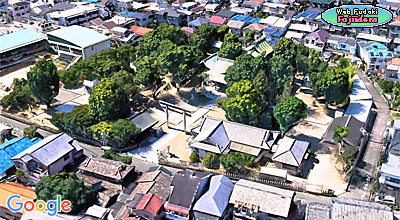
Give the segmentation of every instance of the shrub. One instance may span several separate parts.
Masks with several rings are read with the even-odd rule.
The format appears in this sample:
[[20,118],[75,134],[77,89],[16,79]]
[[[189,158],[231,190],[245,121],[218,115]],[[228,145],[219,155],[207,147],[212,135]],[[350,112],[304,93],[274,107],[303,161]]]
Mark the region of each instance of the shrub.
[[381,88],[384,93],[392,93],[393,88],[394,84],[394,82],[392,81],[384,80],[380,80],[378,83],[379,87]]
[[23,129],[23,136],[28,137],[30,139],[31,139],[37,136],[36,130],[37,132],[37,127],[34,125],[30,125],[30,126]]
[[207,152],[203,159],[203,164],[206,168],[213,169],[219,169],[220,165],[219,157],[215,153],[209,152]]
[[196,152],[192,152],[190,156],[190,162],[192,163],[196,163],[200,162],[200,157],[198,153]]
[[247,171],[245,167],[252,167],[255,159],[255,156],[243,153],[237,152],[231,152],[229,153],[220,157],[220,161],[223,166],[228,172],[241,175],[241,174],[245,174]]
[[79,71],[75,70],[77,69],[70,68],[69,69],[58,71],[58,74],[60,78],[60,80],[64,85],[67,88],[72,88],[78,85],[80,76]]
[[132,157],[128,156],[119,156],[115,151],[111,150],[105,150],[104,155],[103,153],[102,158],[108,159],[116,161],[119,161],[129,165],[130,164],[132,163]]

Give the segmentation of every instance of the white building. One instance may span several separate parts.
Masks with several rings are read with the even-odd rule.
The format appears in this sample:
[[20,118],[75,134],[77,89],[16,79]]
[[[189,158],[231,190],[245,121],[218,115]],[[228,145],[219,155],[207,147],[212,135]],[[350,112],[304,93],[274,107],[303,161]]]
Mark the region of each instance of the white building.
[[30,4],[29,2],[19,1],[15,1],[13,2],[9,2],[9,4],[7,7],[7,13],[16,21],[21,21],[25,19],[29,19],[30,13]]
[[95,31],[84,27],[74,25],[72,26],[61,28],[57,30],[53,31],[47,33],[49,45],[59,54],[64,54],[72,56],[78,56],[82,55],[83,59],[87,60],[93,55],[98,53],[102,50],[106,49],[110,49],[111,37],[106,36]]
[[99,17],[99,8],[94,7],[90,6],[84,6],[82,5],[68,10],[62,11],[58,11],[47,14],[47,20],[55,23],[61,26],[68,26],[80,24],[86,22],[95,18]]
[[360,41],[362,42],[358,42],[358,53],[361,59],[364,59],[367,65],[367,70],[370,71],[376,72],[386,67],[386,62],[391,61],[394,56],[393,52],[389,51],[387,47],[384,45],[380,43],[373,41]]

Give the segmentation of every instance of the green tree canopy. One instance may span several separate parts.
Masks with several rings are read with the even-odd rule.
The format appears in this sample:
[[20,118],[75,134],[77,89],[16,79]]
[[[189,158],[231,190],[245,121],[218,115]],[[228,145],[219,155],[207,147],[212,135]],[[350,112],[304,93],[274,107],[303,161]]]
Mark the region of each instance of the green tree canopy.
[[192,163],[196,163],[201,162],[199,154],[196,152],[192,152],[190,156],[190,162]]
[[223,41],[224,39],[225,33],[226,35],[229,31],[229,26],[225,24],[221,25],[223,26],[220,26],[217,32],[218,40]]
[[214,153],[208,151],[204,157],[202,162],[205,167],[211,169],[219,169],[220,165],[219,156]]
[[228,68],[226,72],[225,81],[226,81],[228,86],[232,86],[235,82],[238,82],[244,80],[253,80],[257,73],[261,70],[266,69],[267,63],[261,56],[255,58],[249,54],[242,54],[244,55],[240,55],[234,62],[233,65]]
[[349,93],[349,75],[342,69],[334,66],[330,66],[321,74],[319,79],[314,83],[313,88],[314,94],[318,97],[325,96],[326,102],[330,104],[334,103],[339,104],[343,102],[347,97]]
[[35,66],[31,68],[27,74],[28,84],[30,89],[32,93],[39,101],[39,102],[44,104],[50,107],[51,101],[58,95],[59,91],[59,81],[60,81],[56,66],[49,60],[41,59],[35,63]]
[[211,46],[217,38],[218,27],[206,23],[202,25],[190,36],[189,40],[190,44],[201,51],[206,52]]
[[80,105],[74,107],[71,112],[65,113],[61,111],[55,112],[52,116],[51,123],[62,131],[79,135],[86,137],[90,137],[91,133],[89,127],[96,123],[96,122],[92,115],[89,114],[89,105]]
[[75,173],[60,173],[50,176],[45,176],[41,178],[39,182],[35,187],[35,192],[37,196],[36,200],[42,200],[47,201],[52,200],[56,200],[57,195],[60,195],[63,200],[69,200],[72,204],[71,208],[73,208],[69,214],[77,214],[94,204],[95,200],[95,196],[92,191],[91,187],[85,186],[83,180],[78,180]]
[[244,81],[237,82],[227,89],[226,92],[227,98],[219,101],[222,103],[222,108],[225,112],[225,115],[228,120],[249,125],[254,126],[266,128],[270,128],[271,118],[270,114],[266,111],[266,107],[263,103],[265,104],[257,93],[252,82],[248,80],[242,80]]
[[15,78],[13,81],[12,89],[14,89],[10,93],[1,99],[1,104],[5,111],[8,107],[18,109],[20,110],[25,109],[29,107],[33,104],[35,103],[35,99],[32,94],[28,84],[26,80],[24,79],[19,79]]
[[281,56],[284,60],[289,62],[292,66],[296,66],[295,63],[295,58],[297,54],[297,47],[295,43],[291,40],[283,38],[280,38],[278,42],[276,44],[273,49],[274,51],[274,56]]
[[90,128],[93,133],[93,137],[100,142],[104,138],[103,134],[107,135],[105,137],[109,144],[115,147],[120,148],[125,147],[126,144],[141,131],[140,128],[138,128],[130,121],[126,119],[119,119],[115,121],[102,121],[97,124],[91,126]]
[[349,127],[337,126],[335,127],[334,128],[334,134],[333,138],[337,143],[341,142],[343,138],[347,136],[349,131]]
[[255,156],[243,153],[237,152],[230,152],[230,153],[223,155],[220,157],[220,161],[222,165],[227,171],[229,173],[231,173],[241,175],[246,174],[247,171],[245,167],[250,167],[252,166],[255,159]]
[[[284,57],[279,55],[276,55],[271,58],[269,63],[270,69],[270,77],[271,91],[271,95],[273,99],[279,94],[282,94],[285,88],[285,84],[289,81],[291,83],[293,79],[295,74],[295,70],[291,64]],[[286,85],[287,89],[291,90],[292,89],[292,85],[290,84]]]
[[254,40],[255,32],[255,31],[250,30],[246,30],[245,33],[245,38],[244,43],[247,44]]
[[64,70],[58,71],[58,74],[60,78],[60,81],[64,84],[65,88],[72,88],[78,85],[79,84],[80,72],[76,70],[78,69],[73,68],[69,68]]
[[37,129],[38,128],[34,125],[30,125],[30,126],[23,129],[23,136],[28,137],[30,139],[32,139],[38,136]]
[[269,84],[268,77],[265,70],[261,69],[254,78],[253,80],[253,84],[256,92],[262,101],[262,106],[265,106],[269,104],[270,100],[270,88]]
[[344,69],[350,66],[351,59],[349,58],[342,57],[341,59],[340,57],[337,67],[338,67],[342,69]]
[[274,115],[280,125],[280,131],[285,132],[291,127],[298,123],[300,119],[305,118],[307,115],[307,111],[306,113],[307,106],[302,100],[297,98],[298,97],[290,96],[290,97],[283,99],[280,101],[278,103],[274,108]]
[[116,81],[124,90],[128,97],[132,97],[139,93],[140,92],[140,88],[136,85],[135,78],[133,74],[128,72],[124,70],[121,70],[117,72],[110,78]]
[[130,107],[128,98],[124,90],[115,80],[107,78],[103,78],[100,83],[95,86],[89,98],[89,112],[92,117],[97,121],[114,120],[114,119],[123,118],[127,117],[130,113]]
[[242,49],[242,45],[239,39],[235,34],[231,33],[227,33],[224,38],[224,42],[221,47],[221,48],[217,53],[219,57],[230,59],[235,59],[241,53]]

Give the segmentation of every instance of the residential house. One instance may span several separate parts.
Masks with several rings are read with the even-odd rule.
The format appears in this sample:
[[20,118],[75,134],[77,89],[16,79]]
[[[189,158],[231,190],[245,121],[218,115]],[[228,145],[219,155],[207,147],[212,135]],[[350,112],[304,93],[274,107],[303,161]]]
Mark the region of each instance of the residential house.
[[396,38],[400,36],[400,21],[394,21],[390,23],[389,22],[388,26],[389,34],[388,32],[388,37],[391,38]]
[[168,11],[167,18],[167,24],[176,26],[177,27],[178,27],[183,23],[185,15],[184,17],[184,15],[179,13],[175,11],[170,11],[169,13]]
[[394,213],[392,209],[385,205],[380,204],[366,201],[356,200],[344,198],[332,198],[331,205],[327,205],[318,203],[311,203],[307,204],[305,212],[305,220],[323,219],[330,220],[346,220],[361,219],[365,218],[369,219],[394,220]]
[[210,2],[205,5],[205,11],[206,11],[205,15],[208,17],[214,14],[219,10],[221,9],[221,4],[217,3],[212,3]]
[[189,37],[194,33],[194,29],[189,27],[182,27],[181,30],[183,30],[185,33],[187,37]]
[[117,26],[113,28],[109,31],[113,34],[113,39],[114,39],[122,45],[129,44],[133,44],[136,42],[135,35],[129,29]]
[[156,12],[154,16],[154,17],[157,21],[157,23],[159,26],[162,22],[166,22],[168,13],[171,10],[160,10]]
[[398,128],[399,120],[395,120],[393,124],[392,129],[393,130],[388,138],[389,140],[389,144],[387,148],[387,159],[382,165],[380,169],[380,172],[379,183],[388,185],[393,187],[400,188],[400,173],[398,167],[399,169],[400,163],[400,133],[397,128]]
[[333,149],[337,148],[337,144],[334,139],[334,128],[338,126],[344,127],[348,127],[349,129],[347,136],[342,139],[343,147],[352,146],[360,146],[363,136],[365,123],[362,122],[353,116],[345,116],[339,117],[332,119],[326,131],[322,137],[320,142],[320,146],[326,150]]
[[133,200],[128,203],[127,208],[123,217],[122,216],[122,220],[142,219],[145,220],[155,220],[159,219],[161,220],[164,216],[163,210],[162,208],[164,201],[153,194],[136,194],[133,199]]
[[313,25],[301,24],[294,23],[290,25],[288,29],[290,31],[296,32],[298,33],[309,34],[315,31],[316,29],[316,27],[311,26]]
[[185,2],[179,7],[182,9],[187,11],[191,11],[192,9],[197,7],[198,5],[198,3],[194,2]]
[[225,8],[221,10],[216,13],[215,16],[216,16],[228,19],[228,20],[232,18],[236,15],[237,15],[237,13],[227,8]]
[[292,18],[296,13],[295,11],[289,10],[288,10],[284,17],[284,19],[290,21]]
[[272,158],[277,168],[282,169],[288,170],[289,174],[295,175],[301,172],[301,169],[305,163],[306,159],[308,156],[307,150],[311,147],[309,142],[296,140],[292,138],[284,136],[284,138],[278,141],[278,145],[277,149]]
[[262,153],[263,156],[270,157],[272,156],[273,146],[277,140],[280,134],[278,131],[273,131],[238,123],[217,119],[209,117],[205,117],[200,123],[193,127],[191,132],[193,133],[195,137],[189,144],[189,145],[193,151],[199,153],[200,157],[203,158],[207,152],[212,152],[218,154],[226,154],[230,151],[237,151],[253,155],[257,157]]
[[51,12],[47,14],[47,20],[61,26],[67,26],[83,24],[84,22],[88,22],[88,21],[99,17],[99,8],[90,6],[81,5],[68,10]]
[[361,59],[363,59],[366,63],[366,69],[371,72],[376,73],[380,71],[378,70],[384,69],[386,66],[386,62],[390,61],[394,56],[393,52],[389,51],[387,47],[384,45],[375,41],[360,41],[362,42],[358,42],[358,46],[357,51]]
[[[273,44],[271,45],[275,45],[278,41],[284,35],[285,31],[272,28],[266,28],[263,30],[263,34],[266,36],[266,40],[267,42]],[[297,34],[296,32],[295,34]]]
[[207,24],[209,23],[209,19],[201,17],[199,18],[197,18],[193,20],[188,23],[188,26],[194,29],[195,30],[199,28],[202,24]]
[[170,185],[174,174],[166,168],[162,166],[152,168],[147,172],[145,173],[136,181],[137,185],[130,195],[130,199],[133,199],[134,195],[139,193],[140,194],[154,194],[159,198],[163,200],[167,200],[170,194]]
[[131,28],[130,28],[133,33],[138,36],[143,36],[147,33],[151,31],[153,31],[153,29],[143,27],[137,26],[133,25],[135,26],[131,26]]
[[357,42],[368,41],[373,41],[382,44],[387,47],[389,46],[393,39],[382,36],[380,36],[373,34],[364,33],[360,33],[356,36]]
[[330,36],[330,35],[327,31],[323,30],[318,30],[316,31],[311,33],[306,36],[304,41],[306,46],[322,52],[325,46],[325,44],[328,40]]
[[54,175],[54,174],[65,171],[68,166],[74,166],[80,159],[83,155],[83,150],[73,138],[64,133],[49,136],[23,151],[10,159],[14,162],[17,169],[22,169],[27,174],[28,182],[34,184],[38,183],[41,177]]
[[232,33],[236,34],[240,36],[243,35],[244,30],[243,30],[246,25],[246,23],[245,22],[233,20],[229,20],[227,24],[229,27]]
[[21,196],[20,202],[32,201],[36,199],[36,195],[33,188],[29,187],[13,182],[9,182],[5,183],[1,183],[0,186],[0,218],[4,218],[6,219],[13,220],[20,219],[23,214],[24,210],[22,209],[18,212],[13,212],[7,208],[7,201],[9,197],[13,195],[17,195]]
[[[96,219],[105,220],[114,220],[114,219],[112,215],[113,210],[109,208],[106,208],[95,205],[92,205],[92,206],[88,208],[84,214],[84,216],[79,218],[79,220],[92,220]],[[78,220],[77,218],[76,220]]]
[[269,27],[272,27],[279,19],[279,17],[275,16],[267,16],[269,17],[260,20],[259,23],[266,25]]
[[290,21],[288,20],[282,19],[284,18],[280,18],[276,20],[276,21],[271,27],[279,30],[286,31],[290,25]]
[[7,6],[7,13],[13,20],[18,21],[20,22],[24,20],[29,19],[30,15],[30,10],[31,10],[29,2],[21,1],[16,1],[14,2],[9,2],[9,4]]
[[289,5],[285,4],[278,3],[266,2],[262,4],[264,5],[263,6],[262,10],[265,14],[266,13],[273,15],[279,15],[286,14],[288,11]]
[[250,16],[254,14],[254,11],[252,9],[243,7],[232,7],[230,10],[238,15],[234,16],[234,17],[239,16]]
[[9,3],[9,1],[7,0],[0,0],[0,10],[4,9]]
[[185,219],[189,219],[191,210],[193,206],[196,202],[204,193],[207,189],[207,186],[209,182],[210,175],[197,173],[191,170],[186,170],[182,171],[178,171],[174,176],[171,183],[171,189],[170,196],[167,202],[164,206],[167,214],[166,219],[174,219],[178,218]]
[[73,57],[78,56],[82,56],[83,59],[88,60],[93,55],[98,53],[102,50],[110,48],[111,38],[90,29],[75,25],[67,27],[64,27],[47,33],[49,43],[52,49],[58,53],[59,55],[62,54],[68,55]]
[[322,10],[315,8],[309,8],[303,12],[296,15],[292,17],[292,23],[304,24],[309,25],[313,28],[316,29],[318,28],[318,24],[319,22],[314,19],[317,19],[318,17],[322,12]]
[[14,174],[15,170],[14,163],[11,159],[12,158],[20,153],[25,150],[29,148],[38,142],[42,140],[39,138],[30,139],[26,137],[17,137],[19,138],[14,138],[10,140],[6,139],[4,143],[0,144],[0,179],[8,175]]
[[227,214],[227,208],[229,203],[229,199],[234,186],[233,182],[228,178],[222,175],[219,175],[211,177],[210,184],[208,191],[202,196],[199,199],[195,204],[193,208],[194,216],[194,220],[218,220],[223,219]]
[[254,23],[256,24],[251,24],[246,27],[245,30],[247,30],[254,31],[255,33],[255,39],[257,39],[263,36],[263,30],[268,27],[267,26],[259,23]]
[[153,17],[154,17],[153,13],[149,12],[134,12],[132,16],[135,20],[135,25],[143,27],[153,22]]
[[78,178],[83,180],[87,185],[92,185],[101,182],[101,186],[106,189],[115,190],[122,190],[129,185],[136,176],[135,167],[124,163],[119,161],[115,161],[108,159],[93,157],[89,157],[78,167],[78,171],[76,174]]
[[254,1],[244,1],[241,5],[241,7],[249,9],[252,11],[251,14],[251,15],[255,13],[261,9],[262,5],[260,2]]
[[326,43],[326,47],[325,47],[327,51],[333,51],[337,53],[340,52],[344,53],[345,55],[349,55],[353,56],[356,52],[357,45],[355,39],[348,37],[341,36],[335,35],[330,35],[327,42]]
[[241,178],[235,185],[230,198],[229,203],[234,205],[234,220],[243,219],[263,219],[267,218],[287,219],[289,216],[293,202],[294,192],[264,184],[250,181]]
[[303,41],[303,39],[305,35],[304,33],[301,33],[293,31],[287,31],[284,37],[284,38],[292,40],[296,43],[302,43]]
[[209,24],[212,25],[219,27],[223,25],[223,23],[224,25],[227,19],[225,18],[224,18],[217,16],[212,16],[209,21]]
[[317,8],[320,9],[326,9],[334,7],[335,0],[311,0],[311,2],[312,6]]
[[386,80],[392,81],[395,82],[399,82],[400,80],[399,73],[400,75],[400,58],[394,58],[390,61],[387,61],[386,63],[386,67],[383,71],[385,79]]
[[394,51],[395,57],[400,57],[400,38],[394,38],[394,39],[391,45],[390,49]]
[[13,128],[1,123],[0,124],[0,140],[2,140],[11,139],[12,135],[12,133],[11,133]]
[[1,69],[29,60],[33,60],[36,54],[44,50],[47,43],[45,35],[36,32],[35,30],[28,28],[29,29],[24,29],[0,36],[0,69]]

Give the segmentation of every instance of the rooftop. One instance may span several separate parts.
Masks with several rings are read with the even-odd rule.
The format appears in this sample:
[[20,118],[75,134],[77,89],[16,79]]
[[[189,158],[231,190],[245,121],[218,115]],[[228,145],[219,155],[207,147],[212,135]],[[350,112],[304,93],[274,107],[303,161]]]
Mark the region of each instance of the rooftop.
[[336,220],[348,220],[361,219],[365,219],[394,220],[394,215],[393,210],[387,206],[376,203],[369,202],[342,198],[336,198],[332,198],[331,215],[331,219]]
[[305,218],[304,220],[315,220],[317,219],[322,220],[326,220],[330,219],[330,206],[325,204],[317,203],[310,203],[306,205]]
[[391,176],[400,177],[400,156],[397,156],[391,153],[388,154],[387,162],[382,164],[380,172],[383,173],[391,175]]
[[279,162],[297,167],[300,166],[310,144],[309,142],[301,141],[288,137],[285,136],[285,137],[278,142],[278,148],[272,158],[273,161]]
[[[17,183],[11,182],[7,182],[9,183],[0,184],[0,207],[7,207],[7,199],[11,196],[16,194],[21,196],[21,200],[19,201],[23,202],[30,201],[36,199],[36,195],[34,191],[31,187],[27,187]],[[19,213],[23,213],[23,209],[19,212]]]
[[352,78],[354,79],[351,90],[350,97],[350,101],[363,100],[372,100],[372,96],[363,82],[358,76],[359,75],[356,75]]
[[47,33],[47,35],[55,37],[69,42],[78,46],[82,48],[86,48],[92,45],[108,40],[112,39],[111,38],[99,33],[96,31],[83,27],[75,25],[67,27],[64,27]]
[[328,40],[330,36],[330,35],[327,31],[323,30],[318,30],[316,31],[311,33],[306,36],[311,37],[315,37],[320,41],[324,42],[328,41]]
[[349,115],[353,116],[360,121],[366,123],[368,119],[372,108],[373,102],[373,100],[355,100],[350,102],[345,113],[345,115]]
[[25,29],[17,31],[16,31],[12,33],[0,36],[0,53],[2,53],[22,47],[26,46],[30,44],[45,40],[45,36],[36,32],[35,30],[31,29]]
[[349,131],[347,136],[343,138],[344,142],[352,146],[358,146],[362,137],[362,134],[360,129],[364,127],[365,123],[362,122],[353,116],[344,116],[332,119],[325,133],[321,139],[321,142],[325,142],[333,144],[337,144],[336,143],[333,138],[334,134],[334,128],[338,126],[347,127],[349,127]]
[[229,203],[237,205],[240,203],[245,203],[251,209],[253,205],[260,208],[258,210],[265,213],[282,217],[286,219],[289,215],[290,208],[294,197],[294,192],[260,183],[250,181],[242,179],[240,179],[235,185],[229,201]]
[[86,172],[85,173],[85,174],[92,173],[102,176],[117,180],[122,180],[133,171],[134,171],[134,166],[128,165],[122,162],[102,158],[90,157],[89,157],[80,165],[78,169]]
[[389,49],[384,45],[378,42],[374,41],[362,41],[358,43],[362,49],[366,51],[367,55],[370,57],[394,57],[394,56],[393,52],[389,51]]
[[356,37],[356,39],[371,41],[374,41],[387,44],[391,42],[391,39],[389,38],[383,37],[385,36],[380,36],[372,34],[363,33],[359,33]]
[[347,44],[353,47],[357,46],[356,45],[356,40],[352,38],[341,36],[335,35],[331,35],[328,40],[328,43],[343,44]]
[[209,21],[210,23],[221,24],[221,25],[224,24],[227,19],[225,18],[224,18],[217,16],[212,16]]

